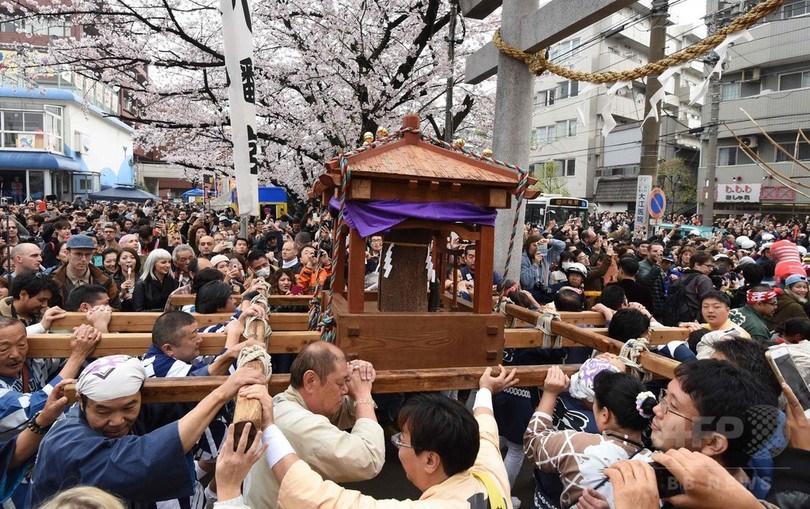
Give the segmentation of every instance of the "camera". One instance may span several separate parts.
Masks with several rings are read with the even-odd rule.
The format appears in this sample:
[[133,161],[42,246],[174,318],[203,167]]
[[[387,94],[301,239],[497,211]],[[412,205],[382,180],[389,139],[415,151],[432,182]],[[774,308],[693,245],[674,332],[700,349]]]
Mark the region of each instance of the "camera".
[[716,266],[708,275],[708,276],[712,282],[713,286],[718,290],[724,285],[725,280],[725,276]]
[[655,473],[659,497],[662,499],[683,493],[683,487],[674,475],[670,472],[664,466],[657,462],[651,462],[650,465],[652,466]]

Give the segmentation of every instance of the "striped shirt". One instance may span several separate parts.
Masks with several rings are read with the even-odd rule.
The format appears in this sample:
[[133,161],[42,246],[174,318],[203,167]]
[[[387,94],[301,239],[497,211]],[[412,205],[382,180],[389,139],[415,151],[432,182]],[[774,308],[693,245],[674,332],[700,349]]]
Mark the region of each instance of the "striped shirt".
[[28,381],[27,392],[23,392],[25,384],[22,371],[18,377],[0,377],[0,442],[8,441],[22,432],[35,413],[43,409],[46,401],[53,388],[62,378],[57,375],[62,366],[62,359],[30,359],[25,362]]

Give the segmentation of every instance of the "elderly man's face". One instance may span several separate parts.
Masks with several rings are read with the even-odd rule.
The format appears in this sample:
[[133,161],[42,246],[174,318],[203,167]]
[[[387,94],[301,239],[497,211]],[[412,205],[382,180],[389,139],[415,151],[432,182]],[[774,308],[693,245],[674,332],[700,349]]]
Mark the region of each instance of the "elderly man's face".
[[108,438],[120,438],[128,435],[140,411],[141,403],[141,396],[139,392],[133,395],[117,398],[108,401],[98,402],[88,399],[80,405],[86,416],[88,424],[92,429],[101,433]]
[[323,380],[318,381],[315,391],[315,398],[316,402],[310,410],[314,413],[329,416],[336,415],[342,404],[343,398],[348,392],[347,382],[351,376],[349,365],[346,361],[337,360],[335,364],[333,371]]
[[24,326],[19,321],[1,329],[0,330],[0,376],[10,378],[14,378],[18,376],[21,370],[27,355],[28,347],[26,332]]
[[188,250],[184,250],[176,253],[175,254],[174,262],[177,269],[181,271],[186,272],[188,268],[190,262],[194,257],[194,253]]

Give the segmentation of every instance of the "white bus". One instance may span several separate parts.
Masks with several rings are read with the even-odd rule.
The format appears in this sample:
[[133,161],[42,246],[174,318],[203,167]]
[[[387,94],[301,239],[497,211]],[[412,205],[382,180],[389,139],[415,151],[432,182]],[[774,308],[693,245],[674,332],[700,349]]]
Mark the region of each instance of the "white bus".
[[590,212],[588,200],[577,198],[558,196],[552,196],[546,195],[527,201],[526,206],[525,222],[533,224],[547,226],[549,221],[554,218],[559,226],[563,224],[570,218],[577,218],[581,219],[583,227],[588,227],[588,217]]

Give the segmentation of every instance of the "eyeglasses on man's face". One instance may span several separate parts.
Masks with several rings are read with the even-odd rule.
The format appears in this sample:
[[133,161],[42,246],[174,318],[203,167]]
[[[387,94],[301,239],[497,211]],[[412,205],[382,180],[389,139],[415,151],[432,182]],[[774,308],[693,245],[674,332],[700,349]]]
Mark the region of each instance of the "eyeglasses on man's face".
[[403,447],[413,449],[413,446],[402,441],[402,434],[403,433],[399,432],[391,436],[391,441],[394,446],[398,449],[403,448]]
[[687,420],[690,422],[694,423],[694,420],[676,411],[671,409],[668,402],[666,398],[668,393],[667,389],[660,389],[658,400],[659,404],[662,408],[664,414],[671,413]]

